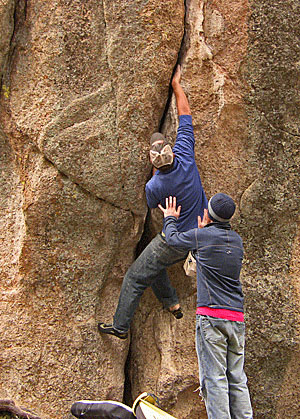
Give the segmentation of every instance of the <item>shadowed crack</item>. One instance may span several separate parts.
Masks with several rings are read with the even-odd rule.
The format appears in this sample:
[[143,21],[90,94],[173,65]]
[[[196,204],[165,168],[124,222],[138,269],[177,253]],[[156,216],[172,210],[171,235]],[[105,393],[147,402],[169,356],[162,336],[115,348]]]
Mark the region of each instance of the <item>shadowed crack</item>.
[[186,1],[184,2],[185,6],[184,27],[184,31],[180,47],[176,64],[174,67],[170,80],[168,94],[168,96],[163,114],[159,124],[159,128],[158,131],[161,132],[165,122],[170,106],[173,93],[173,91],[171,83],[172,80],[178,64],[181,64],[186,48],[186,33],[187,35],[186,26],[186,18],[187,14],[186,9],[187,11]]
[[[186,48],[186,15],[187,5],[185,0],[185,3],[184,33],[178,54],[177,62],[173,69],[169,85],[168,96],[162,117],[158,125],[158,131],[161,132],[165,122],[167,115],[169,111],[173,93],[171,82],[172,80],[178,64],[181,64]],[[131,378],[130,380],[131,373],[130,369],[131,359],[131,342],[130,344],[124,369],[125,378],[124,382],[124,386],[123,403],[131,406],[133,402],[133,399],[131,391]],[[136,258],[139,256],[149,243],[153,237],[153,233],[151,230],[151,211],[148,207],[148,210],[145,221],[144,225],[144,229],[141,238],[136,247],[135,254]],[[149,174],[149,180],[152,174]]]
[[3,72],[1,75],[1,89],[2,87],[2,83],[7,83],[9,86],[9,79],[13,61],[15,49],[17,42],[18,34],[20,30],[23,26],[26,19],[27,13],[27,0],[17,0],[14,6],[13,13],[13,27],[12,32],[10,37],[9,48],[8,53],[7,51],[7,56],[4,60],[2,70],[3,68]]

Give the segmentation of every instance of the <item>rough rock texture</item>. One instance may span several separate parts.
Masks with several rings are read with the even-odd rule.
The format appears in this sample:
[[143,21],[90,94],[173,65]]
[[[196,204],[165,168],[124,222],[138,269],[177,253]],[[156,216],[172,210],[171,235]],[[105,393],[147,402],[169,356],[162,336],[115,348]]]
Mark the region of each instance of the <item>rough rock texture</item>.
[[247,363],[252,366],[249,373],[255,409],[261,417],[294,418],[299,415],[299,339],[300,335],[299,270],[299,149],[300,127],[299,111],[300,69],[299,64],[300,6],[299,2],[289,1],[252,2],[252,13],[249,23],[249,40],[248,59],[243,69],[244,75],[249,84],[249,93],[246,98],[249,129],[247,152],[249,159],[248,164],[252,172],[252,182],[242,196],[240,228],[245,240],[246,258],[244,269],[244,276],[247,289],[247,308],[249,319]]
[[0,362],[0,398],[12,400],[31,409],[44,419],[67,417],[71,404],[78,399],[113,399],[129,403],[142,391],[154,392],[160,399],[163,407],[178,418],[206,418],[205,409],[198,395],[198,370],[194,342],[195,283],[183,275],[182,264],[169,269],[186,315],[178,322],[161,308],[149,289],[145,293],[133,322],[130,340],[124,342],[96,333],[97,319],[110,320],[115,308],[123,275],[135,256],[160,228],[161,216],[156,210],[147,216],[144,186],[150,174],[147,152],[149,135],[160,127],[173,141],[178,125],[174,98],[168,101],[169,83],[178,58],[184,71],[182,83],[190,101],[195,129],[197,161],[207,196],[222,190],[232,195],[239,205],[233,224],[244,240],[246,253],[242,279],[246,299],[247,323],[246,369],[256,418],[296,418],[299,404],[299,295],[299,170],[300,8],[298,0],[176,0],[99,1],[93,0],[1,0],[0,5],[0,73],[1,77],[0,120],[0,242],[1,271],[0,326],[1,339]]

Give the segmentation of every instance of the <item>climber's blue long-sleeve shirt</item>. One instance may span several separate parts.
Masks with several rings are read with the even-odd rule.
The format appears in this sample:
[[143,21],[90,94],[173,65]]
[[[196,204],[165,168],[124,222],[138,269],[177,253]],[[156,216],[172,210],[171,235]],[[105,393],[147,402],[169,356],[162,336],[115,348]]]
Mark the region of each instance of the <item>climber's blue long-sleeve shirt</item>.
[[178,206],[181,205],[181,211],[177,225],[178,231],[185,231],[197,227],[198,216],[203,217],[204,208],[207,208],[207,199],[204,192],[195,160],[194,149],[195,142],[191,115],[181,115],[179,118],[179,126],[177,132],[177,136],[173,151],[175,155],[173,168],[166,172],[162,172],[158,170],[146,185],[146,197],[149,208],[156,208],[160,203],[164,208],[166,198],[170,196],[176,197]]

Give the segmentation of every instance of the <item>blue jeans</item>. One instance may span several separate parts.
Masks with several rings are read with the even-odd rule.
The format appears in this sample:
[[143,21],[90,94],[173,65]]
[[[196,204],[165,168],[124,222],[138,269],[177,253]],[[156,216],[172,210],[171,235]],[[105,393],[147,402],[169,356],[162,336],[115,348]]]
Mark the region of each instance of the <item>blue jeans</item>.
[[143,293],[147,287],[151,286],[156,296],[166,309],[178,303],[178,299],[175,289],[172,285],[167,274],[166,268],[176,263],[185,259],[188,251],[169,246],[161,234],[157,234],[131,266],[128,270],[124,278],[121,290],[118,305],[114,316],[113,327],[121,332],[127,332],[130,326],[131,321]]
[[220,319],[207,316],[197,315],[196,326],[196,348],[198,357],[201,394],[205,402],[208,419],[252,419],[253,416],[249,392],[247,385],[247,378],[244,371],[244,354],[245,332],[245,323]]

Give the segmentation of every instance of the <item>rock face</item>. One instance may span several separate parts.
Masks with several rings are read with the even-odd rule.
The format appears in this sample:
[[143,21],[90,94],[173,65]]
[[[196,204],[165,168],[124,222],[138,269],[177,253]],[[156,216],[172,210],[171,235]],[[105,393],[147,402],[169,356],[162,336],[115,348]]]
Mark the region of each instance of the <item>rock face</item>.
[[123,276],[136,255],[160,227],[161,217],[155,209],[148,217],[143,188],[150,175],[148,141],[151,133],[159,129],[175,140],[177,117],[174,98],[169,99],[169,84],[177,59],[182,64],[183,76],[182,83],[190,101],[196,137],[196,158],[207,196],[223,190],[234,198],[239,207],[232,226],[244,237],[245,259],[242,277],[247,313],[246,370],[256,418],[296,418],[299,404],[299,250],[299,105],[300,73],[299,52],[300,5],[296,0],[240,0],[134,1],[3,0],[0,6],[0,68],[1,74],[0,147],[0,209],[1,307],[0,398],[12,400],[33,410],[43,419],[67,417],[72,401],[82,399],[131,401],[143,391],[153,392],[160,398],[162,406],[179,419],[206,418],[205,409],[197,393],[198,371],[194,341],[195,283],[184,275],[181,264],[170,269],[170,275],[177,289],[185,314],[178,322],[162,309],[150,290],[145,292],[132,325],[130,340],[124,341],[98,335],[96,327],[98,319],[109,321],[114,313]]

